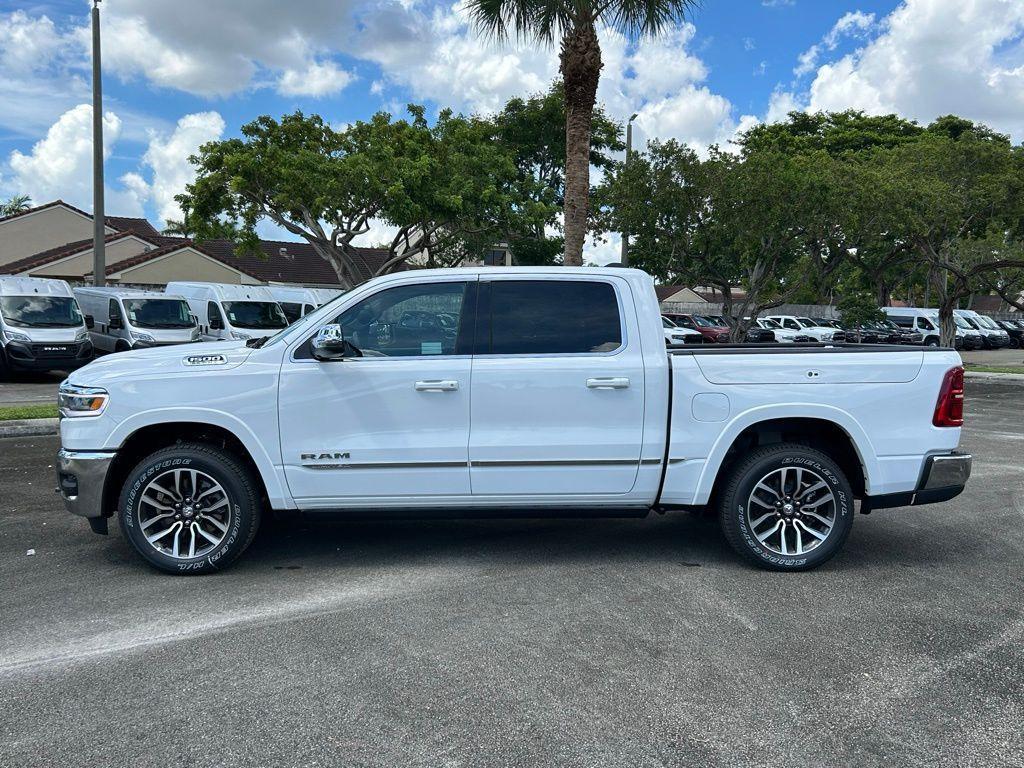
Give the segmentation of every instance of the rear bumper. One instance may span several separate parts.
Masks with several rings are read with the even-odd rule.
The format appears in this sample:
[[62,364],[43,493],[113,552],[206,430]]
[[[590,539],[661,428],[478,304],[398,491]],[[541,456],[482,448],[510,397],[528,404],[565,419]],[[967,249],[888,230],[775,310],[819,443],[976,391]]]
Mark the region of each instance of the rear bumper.
[[866,497],[862,503],[861,511],[866,513],[876,509],[918,505],[942,502],[956,497],[963,491],[972,469],[972,455],[954,452],[946,455],[930,456],[925,460],[921,476],[916,489],[911,491]]
[[77,451],[61,449],[57,455],[57,472],[58,490],[68,511],[76,515],[92,519],[104,518],[107,514],[103,507],[104,492],[107,478],[111,465],[116,454],[108,451]]

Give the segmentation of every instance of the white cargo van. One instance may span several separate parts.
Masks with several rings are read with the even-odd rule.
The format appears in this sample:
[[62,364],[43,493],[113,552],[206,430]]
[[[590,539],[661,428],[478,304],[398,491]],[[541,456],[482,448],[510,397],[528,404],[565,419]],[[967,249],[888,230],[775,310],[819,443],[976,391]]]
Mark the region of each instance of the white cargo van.
[[[912,329],[921,333],[926,346],[938,346],[940,342],[941,326],[938,308],[884,307],[883,310],[889,319],[902,328]],[[982,335],[954,311],[955,335],[955,347],[959,349],[972,350],[981,348],[983,344]]]
[[268,286],[268,290],[272,296],[281,306],[289,322],[293,323],[300,318],[344,293],[339,289],[310,288],[298,286]]
[[165,287],[166,294],[180,296],[187,301],[198,324],[201,338],[207,341],[232,340],[246,340],[271,336],[288,325],[288,320],[280,305],[273,297],[267,287],[198,282],[171,282]]
[[13,370],[45,371],[50,370],[73,370],[89,362],[93,356],[93,348],[83,316],[68,284],[61,280],[4,276],[0,276],[0,374]]
[[195,342],[200,339],[199,328],[184,297],[157,292],[115,287],[83,287],[74,289],[74,294],[83,312],[94,317],[94,326],[90,334],[94,347],[101,352],[120,352],[132,349]]
[[1007,332],[996,324],[991,318],[972,310],[964,310],[956,309],[953,314],[965,321],[981,335],[985,349],[998,349],[1010,346],[1010,338]]

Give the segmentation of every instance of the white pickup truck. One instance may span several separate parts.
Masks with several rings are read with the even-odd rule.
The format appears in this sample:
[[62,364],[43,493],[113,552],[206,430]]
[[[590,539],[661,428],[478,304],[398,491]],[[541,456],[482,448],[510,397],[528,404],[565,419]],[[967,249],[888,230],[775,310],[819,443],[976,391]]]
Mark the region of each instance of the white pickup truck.
[[943,348],[697,345],[667,349],[652,279],[640,271],[616,268],[482,268],[408,271],[371,280],[268,338],[133,351],[99,360],[73,373],[60,389],[61,429],[58,482],[67,507],[102,534],[115,513],[127,539],[150,564],[169,572],[201,573],[223,568],[243,553],[267,510],[359,515],[637,516],[679,509],[714,508],[730,545],[754,564],[783,571],[819,566],[839,550],[851,529],[857,499],[862,511],[946,500],[960,494],[970,473],[971,457],[958,452],[963,403],[962,367],[957,352]]

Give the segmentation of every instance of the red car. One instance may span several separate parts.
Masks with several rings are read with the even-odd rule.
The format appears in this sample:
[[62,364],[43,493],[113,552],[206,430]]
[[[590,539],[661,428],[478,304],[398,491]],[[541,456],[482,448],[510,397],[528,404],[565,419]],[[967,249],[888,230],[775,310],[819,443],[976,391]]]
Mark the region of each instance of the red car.
[[704,337],[705,343],[728,343],[730,339],[730,329],[717,324],[703,316],[699,315],[672,313],[664,313],[664,315],[680,326],[698,331]]

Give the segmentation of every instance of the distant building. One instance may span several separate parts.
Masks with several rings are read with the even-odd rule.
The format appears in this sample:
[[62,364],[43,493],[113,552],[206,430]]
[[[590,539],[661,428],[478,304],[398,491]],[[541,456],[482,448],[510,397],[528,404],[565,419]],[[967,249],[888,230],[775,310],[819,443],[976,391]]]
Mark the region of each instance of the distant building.
[[[298,284],[311,287],[337,287],[339,282],[333,267],[306,242],[260,241],[263,257],[237,253],[233,243],[227,240],[208,240],[198,244],[189,239],[162,235],[146,219],[109,216],[105,220],[106,281],[112,284],[160,286],[175,280],[187,280],[256,285],[269,284]],[[93,266],[93,215],[60,200],[0,219],[0,274],[64,279],[73,282],[91,282]],[[358,248],[353,256],[372,273],[384,265],[388,255],[387,249]]]

